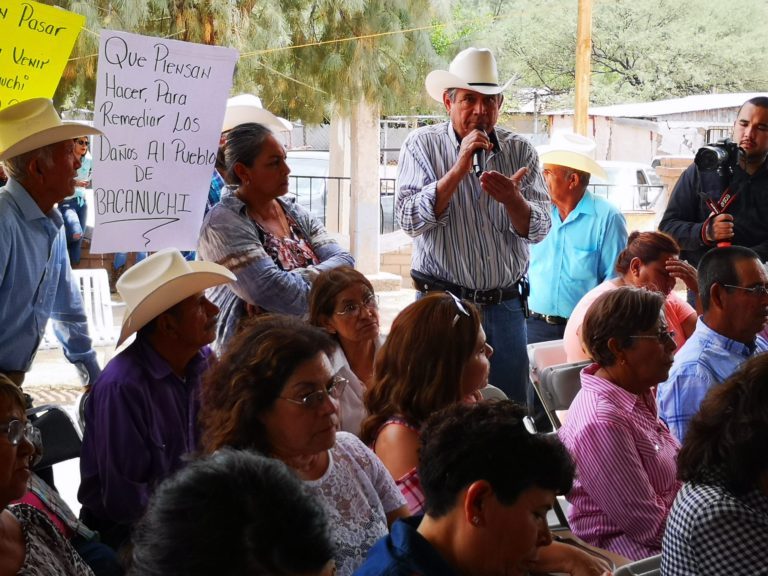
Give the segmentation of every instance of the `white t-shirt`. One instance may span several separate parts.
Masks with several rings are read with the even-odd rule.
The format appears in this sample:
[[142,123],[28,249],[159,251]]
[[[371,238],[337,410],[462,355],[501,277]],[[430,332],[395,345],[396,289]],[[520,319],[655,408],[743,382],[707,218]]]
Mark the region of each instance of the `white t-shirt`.
[[[363,400],[366,386],[354,373],[351,369],[341,346],[339,344],[331,360],[333,373],[348,379],[348,383],[339,401],[340,409],[341,430],[352,433],[359,437],[362,420],[368,415]],[[384,341],[384,337],[380,335],[376,338],[375,347],[377,353]]]
[[305,482],[310,492],[316,495],[323,504],[329,517],[329,524],[332,528],[336,552],[337,576],[350,576],[363,562],[369,550],[376,541],[388,534],[386,514],[406,504],[405,500],[388,472],[377,456],[352,434],[338,431],[335,445],[329,452],[329,467],[320,479]]

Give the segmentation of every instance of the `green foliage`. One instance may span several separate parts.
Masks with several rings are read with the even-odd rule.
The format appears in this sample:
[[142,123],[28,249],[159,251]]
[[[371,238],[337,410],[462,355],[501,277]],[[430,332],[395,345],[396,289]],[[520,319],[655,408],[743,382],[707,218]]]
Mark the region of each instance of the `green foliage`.
[[[711,92],[758,91],[768,90],[768,73],[764,64],[768,53],[768,36],[760,33],[755,23],[766,21],[768,5],[764,0],[741,0],[737,4],[725,5],[719,0],[594,0],[593,5],[591,103],[599,104],[662,99]],[[455,0],[455,6],[484,10],[499,15],[491,29],[483,30],[469,38],[470,43],[487,46],[496,52],[504,77],[520,75],[518,87],[529,87],[551,97],[554,105],[570,104],[574,91],[577,0]]]
[[444,18],[442,1],[414,0],[66,0],[55,2],[66,9],[85,15],[87,32],[81,34],[56,95],[56,100],[69,106],[88,107],[93,98],[98,48],[98,34],[101,29],[112,29],[206,44],[235,47],[241,54],[234,81],[236,92],[255,92],[268,108],[288,118],[316,122],[328,116],[332,110],[348,111],[353,103],[364,99],[381,107],[385,113],[397,113],[424,106],[426,99],[422,88],[424,76],[438,61],[429,39],[431,24]]

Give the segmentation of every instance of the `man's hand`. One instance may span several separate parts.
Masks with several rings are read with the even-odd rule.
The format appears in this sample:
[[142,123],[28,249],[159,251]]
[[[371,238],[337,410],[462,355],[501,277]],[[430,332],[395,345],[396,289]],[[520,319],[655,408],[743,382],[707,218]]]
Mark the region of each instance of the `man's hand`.
[[455,165],[462,173],[466,173],[472,171],[472,157],[475,151],[479,149],[483,149],[487,151],[491,150],[493,145],[485,132],[476,128],[462,139],[457,160]]
[[539,558],[531,567],[531,572],[535,574],[541,574],[555,572],[562,572],[574,576],[611,576],[610,565],[604,560],[583,550],[579,547],[560,542],[554,542],[539,549]]
[[731,214],[724,213],[714,216],[708,223],[706,229],[706,236],[707,240],[714,243],[731,241],[734,236],[734,220]]
[[675,258],[671,258],[665,261],[665,268],[670,277],[682,279],[688,289],[695,293],[698,293],[698,289],[697,270],[686,261]]
[[527,167],[523,167],[510,177],[505,176],[499,172],[493,171],[484,172],[480,177],[481,186],[483,190],[500,203],[506,206],[521,201],[525,201],[521,192],[521,182],[529,170]]

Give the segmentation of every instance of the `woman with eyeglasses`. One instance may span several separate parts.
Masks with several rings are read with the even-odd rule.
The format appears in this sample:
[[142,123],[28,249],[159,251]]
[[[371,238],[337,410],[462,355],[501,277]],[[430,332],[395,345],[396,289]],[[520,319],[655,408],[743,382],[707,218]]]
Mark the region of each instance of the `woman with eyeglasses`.
[[685,261],[679,259],[680,247],[672,237],[660,232],[641,232],[635,231],[630,234],[626,248],[620,253],[615,266],[617,277],[605,281],[585,294],[574,309],[565,328],[564,341],[568,362],[574,362],[590,359],[581,341],[582,324],[585,314],[597,297],[606,292],[624,286],[632,286],[645,288],[662,293],[666,298],[664,310],[666,320],[674,334],[675,341],[678,350],[696,329],[697,311],[673,291],[678,279],[682,280],[690,292],[698,294],[698,283],[696,269]]
[[203,430],[202,441],[205,451],[211,453],[225,446],[241,449],[252,449],[283,461],[305,482],[308,488],[325,506],[333,531],[338,575],[350,575],[362,562],[373,543],[387,533],[389,525],[397,518],[407,515],[405,502],[387,471],[375,455],[352,434],[338,431],[338,399],[342,396],[346,381],[333,373],[330,359],[337,345],[327,332],[291,317],[264,315],[248,321],[228,345],[225,354],[207,376],[203,385],[200,418]]
[[33,445],[34,429],[26,419],[24,398],[19,388],[3,375],[0,376],[0,574],[6,575],[19,574],[38,576],[53,574],[68,576],[93,576],[92,572],[45,514],[34,507],[24,504],[9,506],[10,502],[23,496],[32,473],[33,460],[38,453]]
[[83,136],[74,139],[75,147],[75,154],[80,161],[80,165],[75,180],[74,194],[59,202],[58,207],[63,217],[70,261],[72,265],[79,264],[81,255],[81,245],[86,226],[87,211],[86,194],[86,189],[90,187],[91,179],[92,161],[89,149],[89,136]]
[[327,232],[321,222],[299,203],[285,197],[289,190],[289,168],[284,147],[267,127],[257,123],[244,123],[228,131],[225,152],[228,183],[233,185],[222,191],[221,201],[208,212],[202,224],[198,252],[202,259],[219,263],[230,269],[237,277],[235,282],[212,289],[210,298],[220,309],[216,346],[220,351],[237,331],[242,319],[264,313],[276,313],[302,316],[307,313],[310,287],[320,272],[342,265],[354,265],[354,259]]
[[340,399],[340,429],[359,435],[361,422],[366,415],[363,399],[364,393],[373,376],[374,356],[384,341],[379,332],[378,300],[371,283],[364,275],[350,267],[345,266],[322,272],[313,283],[309,303],[309,324],[323,328],[337,340],[339,345],[331,359],[333,372],[347,379],[348,383]]
[[581,372],[581,388],[570,407],[567,419],[558,434],[576,462],[577,474],[573,488],[567,496],[570,503],[568,517],[572,532],[590,544],[636,560],[659,554],[667,517],[680,485],[676,475],[676,460],[679,444],[659,417],[652,388],[667,378],[676,346],[663,311],[665,300],[662,294],[641,288],[620,287],[597,298],[587,312],[582,327],[582,340],[594,362]]
[[462,401],[478,401],[479,391],[488,384],[492,348],[487,343],[477,307],[446,292],[430,294],[409,305],[395,319],[388,337],[376,357],[373,380],[365,396],[365,405],[369,415],[362,423],[361,437],[376,453],[390,472],[407,500],[411,514],[421,513],[423,506],[423,496],[417,471],[419,434],[420,427],[433,412]]

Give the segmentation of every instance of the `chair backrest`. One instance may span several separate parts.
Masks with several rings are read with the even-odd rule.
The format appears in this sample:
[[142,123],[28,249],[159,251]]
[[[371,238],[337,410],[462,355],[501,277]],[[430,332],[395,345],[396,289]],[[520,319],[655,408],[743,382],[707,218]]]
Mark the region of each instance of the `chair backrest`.
[[41,461],[35,466],[35,470],[39,470],[67,460],[79,457],[82,438],[72,419],[66,411],[57,405],[46,404],[26,410],[30,421],[39,431],[41,436],[43,453]]
[[581,387],[580,372],[585,366],[589,365],[591,361],[583,361],[574,363],[566,363],[547,367],[541,372],[539,386],[542,403],[556,429],[562,425],[556,412],[568,409]]
[[528,344],[527,348],[529,360],[530,378],[533,383],[538,383],[542,370],[549,366],[565,363],[567,359],[565,348],[562,340],[554,340],[550,341]]
[[661,574],[660,565],[661,567],[661,555],[657,555],[628,564],[621,567],[614,571],[614,576],[657,576]]
[[[88,327],[93,346],[112,346],[116,344],[117,338],[117,332],[114,326],[113,305],[110,291],[107,271],[101,268],[95,269],[73,269],[73,276],[77,280],[82,297],[85,311],[88,321]],[[56,348],[60,346],[53,329],[53,322],[49,321],[47,325],[39,349],[46,349]]]

